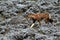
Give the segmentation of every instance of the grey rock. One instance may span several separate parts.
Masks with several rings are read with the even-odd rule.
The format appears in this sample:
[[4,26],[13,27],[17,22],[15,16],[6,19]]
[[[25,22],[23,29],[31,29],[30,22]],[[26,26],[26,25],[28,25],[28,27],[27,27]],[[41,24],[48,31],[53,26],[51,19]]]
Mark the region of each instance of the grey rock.
[[[60,40],[60,15],[59,17],[60,13],[59,15],[60,11],[59,13],[60,9],[60,6],[56,6],[57,2],[58,4],[57,0],[51,0],[53,1],[49,0],[7,0],[9,1],[5,0],[1,0],[3,1],[0,1],[0,40]],[[40,26],[38,22],[36,22],[34,27],[32,28],[30,28],[31,24],[32,24],[32,20],[28,20],[24,17],[28,17],[27,16],[30,12],[31,14],[40,13],[42,12],[43,13],[46,9],[48,13],[49,12],[51,14],[52,18],[54,21],[54,23],[57,25],[53,26],[53,25],[49,23],[49,24],[44,23],[44,21],[42,21],[42,25]],[[4,20],[3,18],[4,16]]]

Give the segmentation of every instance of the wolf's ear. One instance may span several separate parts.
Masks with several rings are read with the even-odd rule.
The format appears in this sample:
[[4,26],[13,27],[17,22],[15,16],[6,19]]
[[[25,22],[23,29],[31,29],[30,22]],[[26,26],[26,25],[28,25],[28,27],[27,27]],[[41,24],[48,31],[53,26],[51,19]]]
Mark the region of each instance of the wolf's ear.
[[51,19],[52,18],[50,13],[49,15],[49,19]]

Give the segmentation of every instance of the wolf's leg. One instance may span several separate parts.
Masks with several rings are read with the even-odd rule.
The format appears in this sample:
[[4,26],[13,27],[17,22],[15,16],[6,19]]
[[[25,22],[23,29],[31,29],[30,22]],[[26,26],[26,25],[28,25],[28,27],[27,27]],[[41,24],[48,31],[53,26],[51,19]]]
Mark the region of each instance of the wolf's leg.
[[45,18],[45,23],[48,23],[49,19],[50,18]]
[[34,23],[33,23],[30,28],[32,28],[34,25]]
[[41,23],[38,19],[38,21],[41,26]]
[[35,19],[31,19],[33,20],[33,25],[32,23],[31,28],[33,27],[36,20]]

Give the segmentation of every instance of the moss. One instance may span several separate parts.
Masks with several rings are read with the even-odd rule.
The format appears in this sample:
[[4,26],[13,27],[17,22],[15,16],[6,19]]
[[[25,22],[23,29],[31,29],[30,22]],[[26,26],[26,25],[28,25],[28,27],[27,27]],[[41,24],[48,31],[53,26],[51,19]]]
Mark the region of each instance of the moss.
[[41,34],[45,34],[45,31],[44,33],[41,29],[39,32]]
[[56,6],[60,6],[60,3],[57,3]]
[[32,1],[39,1],[37,0],[29,0]]

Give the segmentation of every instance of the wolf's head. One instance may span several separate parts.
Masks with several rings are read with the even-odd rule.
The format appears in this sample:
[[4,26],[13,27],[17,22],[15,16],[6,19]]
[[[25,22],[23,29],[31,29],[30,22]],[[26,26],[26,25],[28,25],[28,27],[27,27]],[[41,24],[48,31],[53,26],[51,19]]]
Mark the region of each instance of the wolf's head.
[[53,19],[49,19],[49,21],[51,24],[55,21]]

